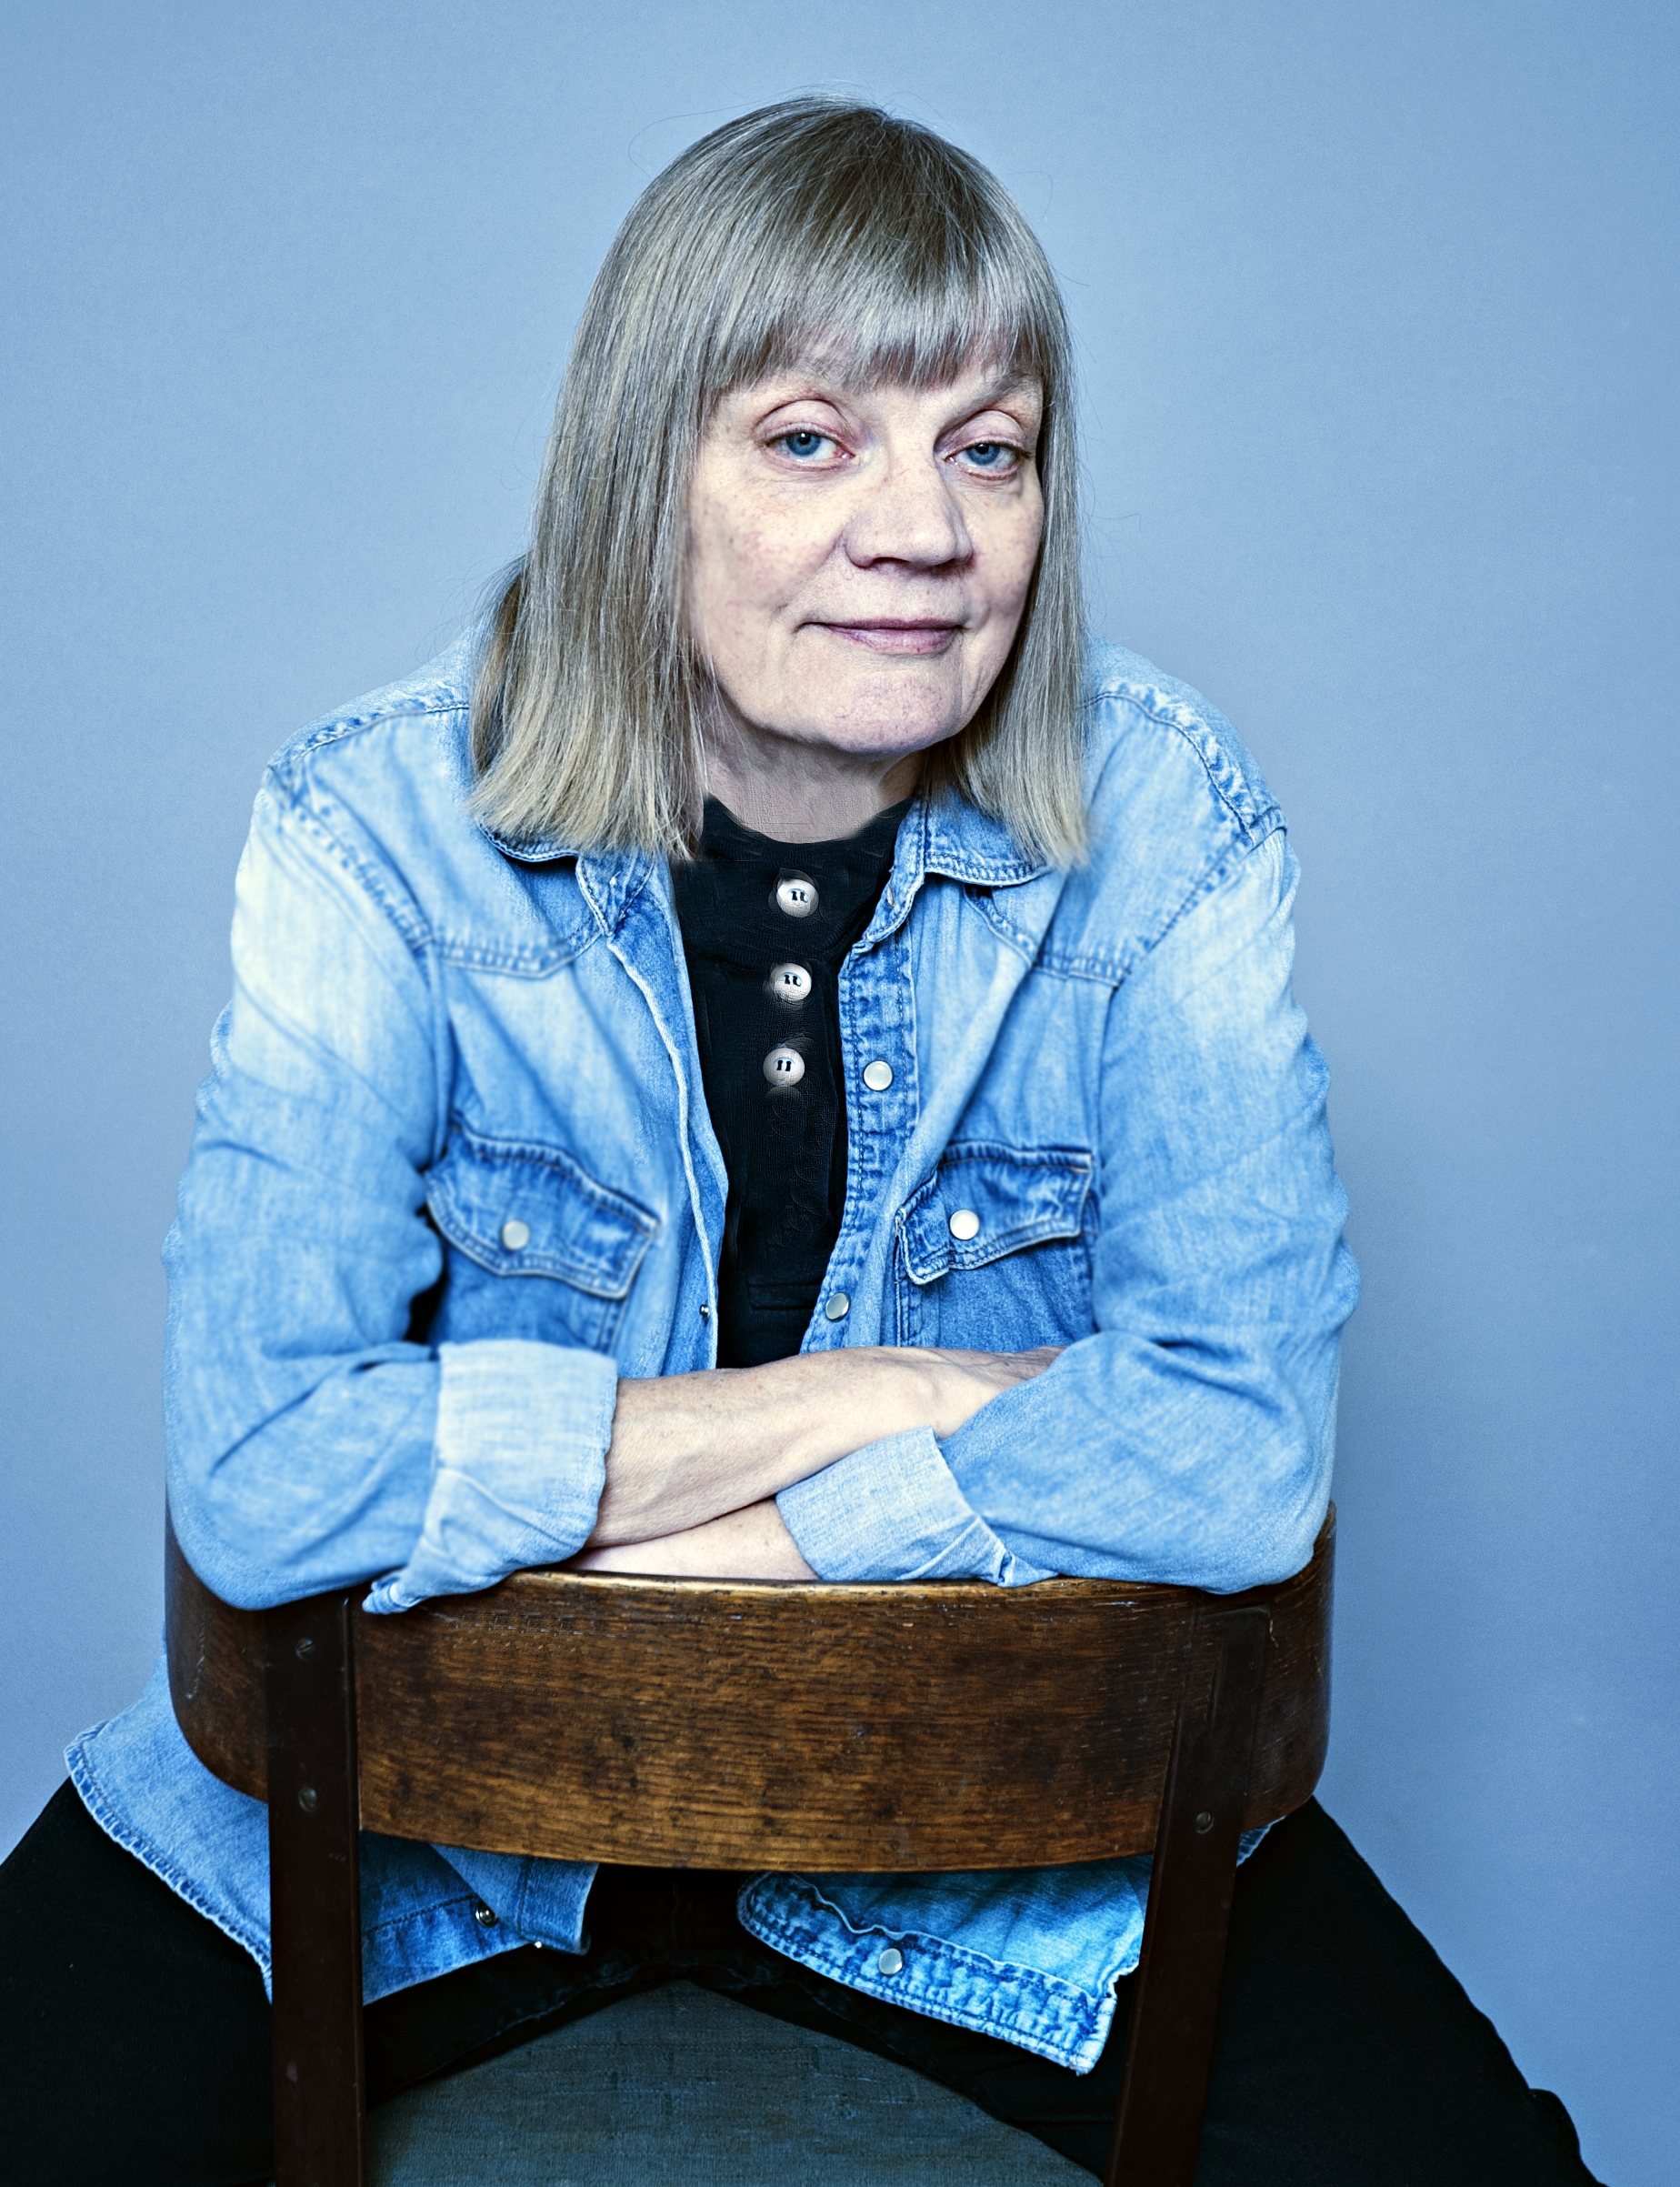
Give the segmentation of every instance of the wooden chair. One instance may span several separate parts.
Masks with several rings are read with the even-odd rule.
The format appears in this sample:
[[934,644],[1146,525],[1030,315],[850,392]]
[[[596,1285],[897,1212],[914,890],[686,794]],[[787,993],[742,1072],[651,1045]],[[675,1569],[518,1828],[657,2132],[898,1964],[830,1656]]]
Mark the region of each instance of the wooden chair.
[[223,1605],[167,1541],[167,1648],[174,1708],[189,1745],[216,1776],[270,1805],[276,2187],[365,2187],[357,1828],[511,1853],[727,1870],[926,1871],[1080,1862],[1154,1851],[1155,1868],[1107,2179],[1110,2187],[1190,2187],[1199,2144],[1240,1831],[1281,1818],[1308,1798],[1321,1772],[1327,1735],[1333,1510],[1305,1570],[1285,1583],[1222,1598],[1185,1589],[1056,1580],[1010,1591],[970,1582],[856,1585],[737,1583],[525,1571],[481,1594],[433,1600],[400,1617],[365,1616],[357,1588],[250,1614]]

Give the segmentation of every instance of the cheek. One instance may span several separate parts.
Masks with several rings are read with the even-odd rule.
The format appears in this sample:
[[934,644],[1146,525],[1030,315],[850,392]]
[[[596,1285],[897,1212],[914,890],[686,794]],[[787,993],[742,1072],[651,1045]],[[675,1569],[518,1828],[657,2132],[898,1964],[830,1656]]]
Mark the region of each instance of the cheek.
[[726,626],[737,620],[752,598],[755,555],[741,528],[720,513],[696,527],[690,557],[690,591],[702,618],[715,637],[721,637]]
[[719,625],[742,593],[745,560],[743,530],[732,496],[703,473],[695,481],[690,501],[686,587],[695,620],[716,637]]
[[821,547],[789,513],[772,508],[732,507],[722,497],[696,513],[691,549],[690,579],[692,596],[713,631],[715,643],[723,644],[728,628],[741,634],[756,626],[763,637],[779,614],[795,600],[801,586],[822,558]]
[[710,551],[700,556],[694,576],[694,599],[698,635],[709,654],[712,667],[732,696],[740,701],[755,689],[773,655],[779,602],[775,566],[752,531],[733,530],[714,539]]
[[1042,514],[1035,509],[997,512],[996,528],[987,542],[984,563],[988,623],[1005,652],[1024,611],[1035,567],[1042,536]]

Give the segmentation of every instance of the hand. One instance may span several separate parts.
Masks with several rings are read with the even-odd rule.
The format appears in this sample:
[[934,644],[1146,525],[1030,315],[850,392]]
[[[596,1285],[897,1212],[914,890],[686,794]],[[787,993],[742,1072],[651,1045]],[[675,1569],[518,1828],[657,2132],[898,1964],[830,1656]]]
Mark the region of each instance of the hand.
[[813,1580],[817,1577],[803,1559],[773,1500],[767,1500],[685,1530],[651,1540],[586,1550],[572,1560],[565,1569],[582,1572],[638,1573],[655,1576],[772,1580]]

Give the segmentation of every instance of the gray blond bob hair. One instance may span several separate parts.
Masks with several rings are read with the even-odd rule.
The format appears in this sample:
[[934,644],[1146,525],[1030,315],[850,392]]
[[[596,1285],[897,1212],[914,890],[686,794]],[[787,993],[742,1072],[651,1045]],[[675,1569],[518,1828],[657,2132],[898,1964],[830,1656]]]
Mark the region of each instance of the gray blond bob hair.
[[708,667],[690,639],[685,606],[689,492],[700,440],[718,400],[771,373],[816,359],[851,383],[940,386],[976,357],[1035,377],[1045,398],[1038,461],[1045,504],[1042,546],[1022,625],[1005,665],[973,721],[924,757],[923,791],[962,797],[1005,825],[1026,856],[1073,863],[1085,841],[1081,736],[1082,617],[1068,334],[1056,283],[1041,247],[1013,200],[983,166],[926,128],[871,107],[812,96],[783,102],[723,125],[684,152],[645,189],[620,228],[588,296],[560,394],[535,504],[531,546],[495,605],[473,703],[474,811],[504,839],[583,850],[643,849],[680,858],[693,854],[705,793],[705,727],[715,700]]

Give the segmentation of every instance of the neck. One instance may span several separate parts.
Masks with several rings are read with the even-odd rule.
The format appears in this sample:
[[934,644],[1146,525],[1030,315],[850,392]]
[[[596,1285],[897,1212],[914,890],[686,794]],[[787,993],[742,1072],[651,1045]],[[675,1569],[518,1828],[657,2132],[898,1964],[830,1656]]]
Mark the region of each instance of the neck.
[[706,794],[719,799],[742,825],[777,842],[795,843],[836,840],[855,835],[881,812],[914,793],[921,770],[921,754],[855,755],[754,730],[746,725],[720,725],[706,743]]

